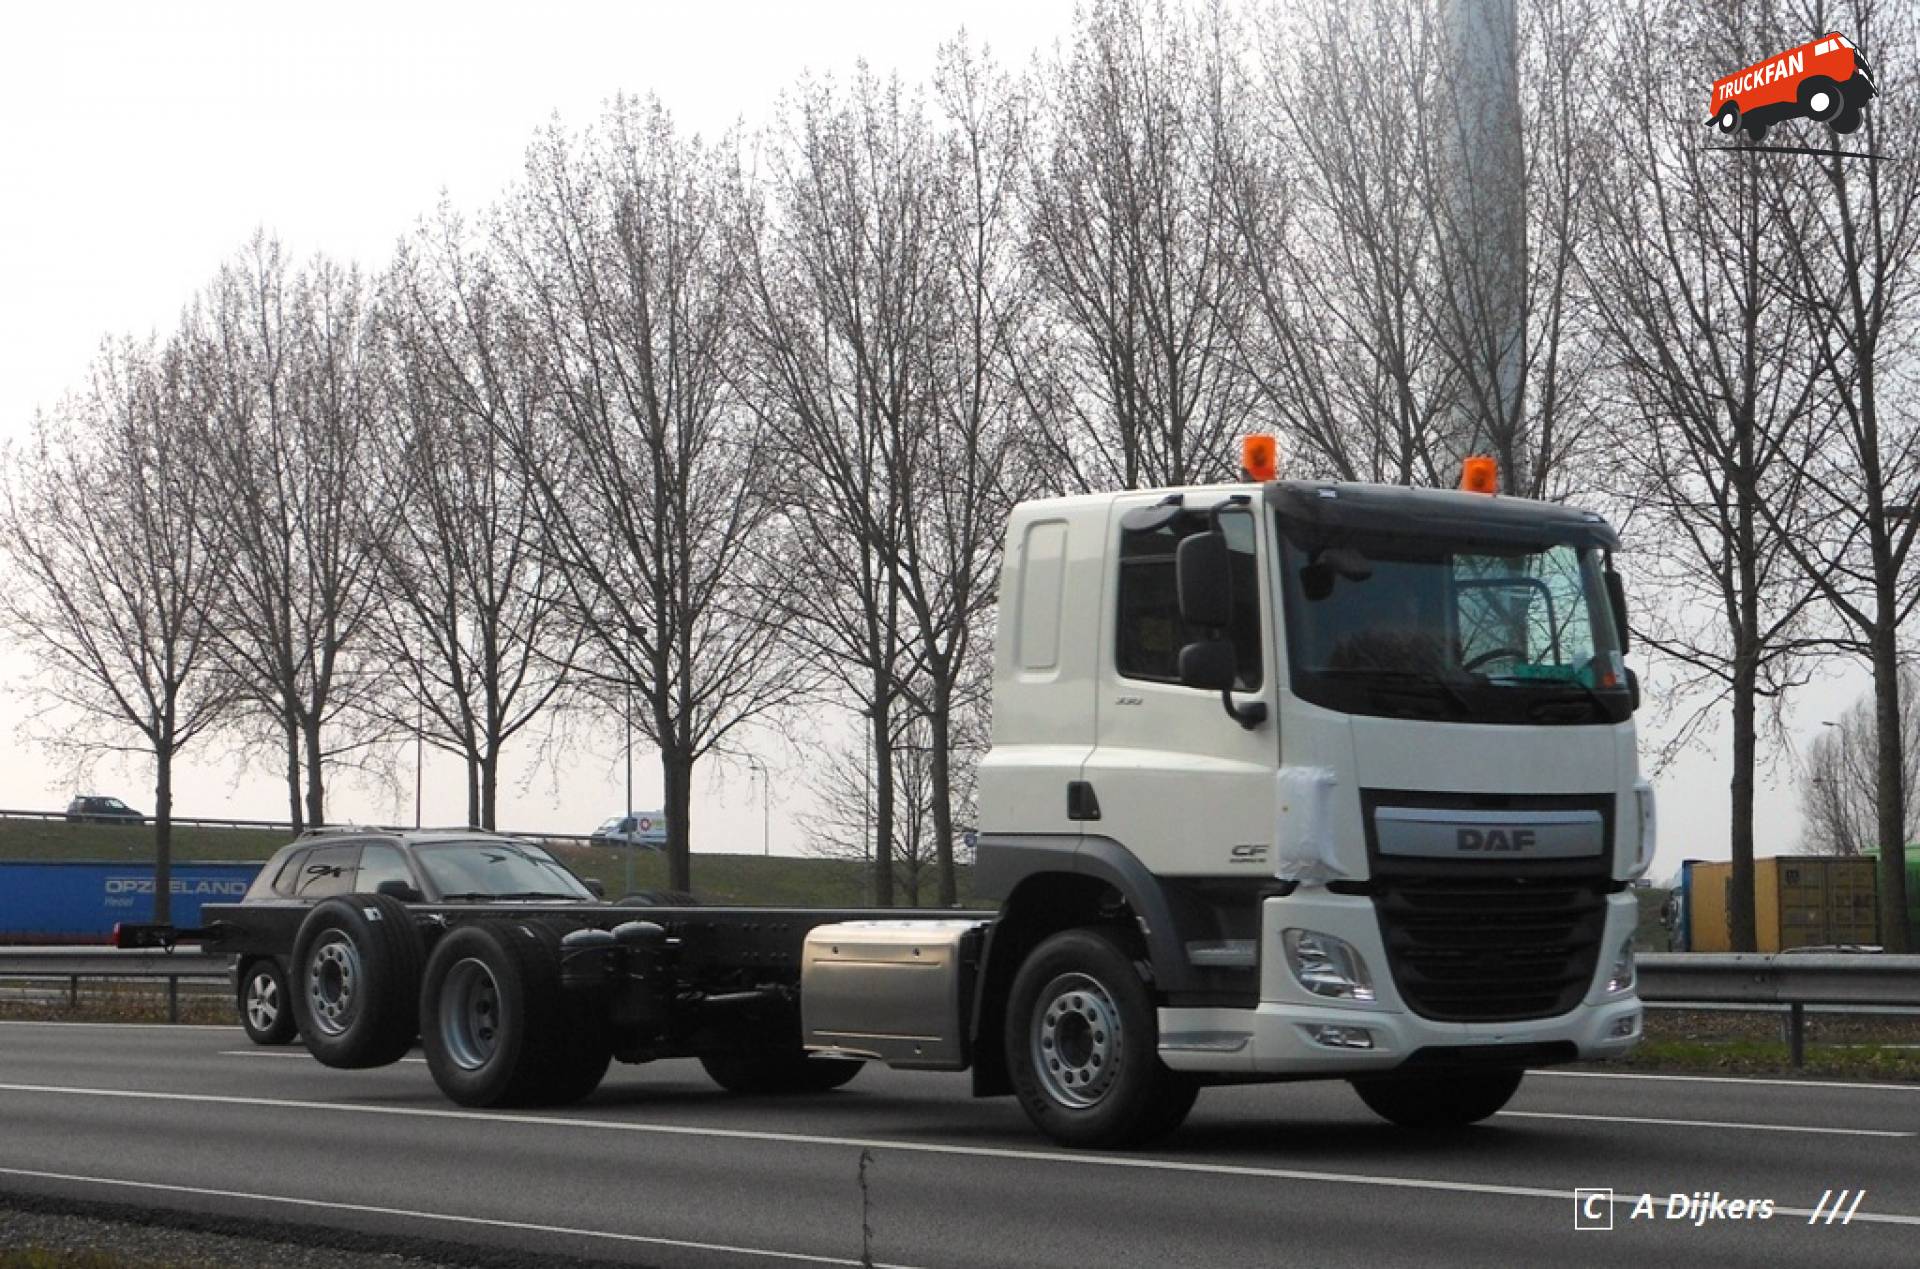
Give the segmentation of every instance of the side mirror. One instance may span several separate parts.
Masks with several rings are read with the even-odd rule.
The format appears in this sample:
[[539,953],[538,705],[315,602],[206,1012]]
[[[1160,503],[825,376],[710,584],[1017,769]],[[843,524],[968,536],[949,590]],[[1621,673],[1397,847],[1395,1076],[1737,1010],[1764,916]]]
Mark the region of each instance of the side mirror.
[[1176,554],[1176,579],[1179,614],[1188,626],[1211,630],[1226,629],[1231,623],[1232,606],[1230,561],[1225,535],[1217,530],[1190,535],[1179,543]]
[[1180,650],[1178,667],[1180,680],[1183,685],[1205,690],[1226,692],[1232,689],[1236,674],[1236,661],[1234,647],[1230,641],[1223,639],[1212,639],[1187,644]]
[[408,882],[397,879],[388,879],[377,884],[375,892],[404,902],[423,902],[423,896],[419,890]]
[[1632,669],[1628,667],[1626,674],[1629,691],[1630,711],[1637,713],[1641,705],[1641,693],[1640,682],[1637,675]]
[[582,879],[584,885],[595,898],[604,899],[606,895],[605,885],[597,878],[588,877]]
[[1602,575],[1616,627],[1622,655],[1630,651],[1630,635],[1628,627],[1628,613],[1622,577],[1609,566]]

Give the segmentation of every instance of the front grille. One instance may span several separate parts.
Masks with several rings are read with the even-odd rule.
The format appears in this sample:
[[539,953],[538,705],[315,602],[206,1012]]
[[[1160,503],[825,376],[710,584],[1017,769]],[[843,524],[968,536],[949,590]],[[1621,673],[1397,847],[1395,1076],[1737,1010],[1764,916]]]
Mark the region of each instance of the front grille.
[[1562,863],[1424,863],[1393,861],[1376,879],[1374,891],[1390,972],[1403,1000],[1419,1015],[1441,1021],[1508,1021],[1552,1017],[1569,1011],[1581,1000],[1593,979],[1605,924],[1608,878],[1592,861],[1580,861],[1577,871]]

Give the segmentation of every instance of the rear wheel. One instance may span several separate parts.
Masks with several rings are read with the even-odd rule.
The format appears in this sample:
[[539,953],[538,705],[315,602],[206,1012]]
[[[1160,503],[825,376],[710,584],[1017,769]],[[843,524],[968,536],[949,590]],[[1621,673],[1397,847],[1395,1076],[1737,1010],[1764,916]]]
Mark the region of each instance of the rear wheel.
[[297,1034],[291,996],[285,975],[276,961],[266,957],[244,966],[239,977],[237,1002],[241,1024],[251,1040],[258,1045],[271,1046],[287,1044]]
[[1486,1119],[1502,1109],[1516,1092],[1525,1074],[1520,1069],[1447,1075],[1389,1076],[1352,1080],[1357,1095],[1377,1114],[1400,1127],[1426,1131],[1458,1130]]
[[419,1024],[426,1058],[437,1086],[454,1102],[468,1106],[559,1105],[581,1100],[600,1084],[612,1056],[595,1009],[570,999],[562,989],[558,939],[552,930],[533,922],[483,921],[456,929],[442,938],[427,966],[421,993]]
[[392,1064],[408,1051],[416,1034],[418,996],[424,955],[421,935],[405,905],[389,896],[362,894],[324,899],[304,920],[294,941],[291,992],[295,1022],[309,1052],[324,1065],[348,1070]]
[[733,1052],[701,1056],[700,1062],[707,1073],[721,1088],[733,1093],[748,1095],[781,1095],[826,1092],[843,1086],[857,1075],[864,1064],[857,1060],[813,1057],[803,1050],[776,1049],[771,1051]]
[[1034,1126],[1067,1145],[1099,1147],[1139,1144],[1169,1133],[1183,1121],[1197,1097],[1198,1085],[1191,1077],[1167,1068],[1157,1055],[1157,1009],[1131,957],[1103,930],[1081,929],[1058,934],[1041,943],[1020,968],[1010,991],[1005,1031],[1007,1063],[1016,1094]]

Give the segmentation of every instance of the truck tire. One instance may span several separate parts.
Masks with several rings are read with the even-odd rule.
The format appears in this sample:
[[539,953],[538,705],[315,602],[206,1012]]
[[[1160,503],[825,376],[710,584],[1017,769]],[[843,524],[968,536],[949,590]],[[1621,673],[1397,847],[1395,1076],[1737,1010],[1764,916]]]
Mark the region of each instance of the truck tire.
[[458,927],[443,937],[428,962],[421,993],[419,1023],[425,1056],[436,1084],[451,1101],[470,1107],[557,1105],[578,1101],[598,1087],[612,1057],[597,1011],[569,1000],[562,989],[558,937],[540,923],[491,920]]
[[1007,1067],[1019,1102],[1036,1128],[1066,1145],[1097,1148],[1142,1144],[1171,1132],[1185,1119],[1198,1093],[1194,1078],[1168,1069],[1157,1056],[1157,1008],[1133,960],[1111,936],[1093,928],[1058,933],[1040,944],[1021,965],[1009,993],[1005,1037]]
[[263,957],[243,964],[237,977],[237,1004],[241,1026],[256,1045],[275,1046],[287,1044],[296,1034],[292,995],[286,975],[273,957]]
[[1388,1076],[1352,1080],[1353,1087],[1365,1104],[1381,1117],[1401,1127],[1430,1132],[1462,1129],[1490,1117],[1507,1104],[1523,1080],[1524,1070],[1502,1070],[1448,1075]]
[[703,1055],[699,1060],[710,1078],[728,1092],[744,1095],[786,1095],[827,1092],[845,1085],[859,1073],[865,1063],[857,1060],[813,1057],[803,1050],[776,1049],[771,1051],[737,1052]]
[[390,1064],[406,1054],[416,1034],[418,994],[424,957],[422,936],[404,903],[385,895],[360,894],[323,899],[304,919],[294,942],[292,961],[292,999],[295,1022],[309,1053],[324,1065],[344,1069],[362,1069]]

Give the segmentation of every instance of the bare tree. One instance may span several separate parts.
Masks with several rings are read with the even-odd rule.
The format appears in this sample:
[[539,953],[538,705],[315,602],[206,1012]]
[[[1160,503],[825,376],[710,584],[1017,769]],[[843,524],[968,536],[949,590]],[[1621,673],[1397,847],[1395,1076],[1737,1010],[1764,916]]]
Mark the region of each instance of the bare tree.
[[[1444,72],[1433,5],[1360,0],[1296,14],[1272,5],[1261,13],[1258,75],[1249,89],[1263,124],[1238,128],[1245,143],[1230,150],[1231,206],[1254,296],[1248,321],[1240,331],[1239,357],[1304,470],[1346,479],[1436,485],[1451,478],[1447,406],[1454,393],[1452,369],[1440,350],[1420,296],[1437,278],[1435,232],[1425,160],[1437,80]],[[1237,130],[1227,119],[1216,130]]]
[[1244,251],[1231,214],[1228,151],[1232,140],[1212,124],[1228,118],[1236,35],[1222,6],[1209,4],[1198,18],[1159,0],[1096,0],[1081,14],[1071,54],[1044,67],[1035,90],[1038,113],[1050,126],[1032,139],[1025,191],[1029,254],[1055,337],[1040,341],[1055,360],[1027,377],[1037,405],[1034,422],[1060,483],[1078,491],[1187,483],[1230,475],[1236,435],[1254,407],[1251,386],[1233,349],[1248,305]]
[[1786,693],[1804,681],[1809,657],[1821,646],[1811,613],[1819,591],[1789,555],[1787,535],[1808,532],[1808,469],[1827,440],[1830,403],[1819,364],[1809,351],[1810,317],[1774,281],[1812,215],[1809,203],[1762,197],[1759,171],[1702,148],[1686,129],[1699,127],[1693,107],[1662,90],[1666,84],[1712,80],[1702,41],[1675,37],[1696,21],[1695,6],[1671,4],[1620,18],[1606,59],[1606,93],[1633,113],[1606,178],[1594,186],[1599,231],[1589,236],[1585,272],[1611,346],[1619,415],[1609,462],[1595,477],[1633,511],[1637,590],[1653,599],[1635,628],[1674,670],[1670,701],[1690,700],[1689,711],[1667,744],[1668,755],[1694,740],[1728,705],[1732,732],[1730,843],[1734,872],[1730,918],[1735,950],[1754,950],[1754,803],[1762,709],[1769,706],[1777,730]]
[[[1007,493],[1020,479],[1021,398],[1014,366],[1026,280],[1013,222],[1019,121],[1012,87],[980,55],[957,43],[942,53],[939,120],[898,85],[861,73],[843,100],[826,87],[807,83],[794,95],[774,159],[780,218],[757,227],[744,251],[753,260],[764,409],[799,423],[787,444],[802,487],[785,499],[819,562],[795,575],[803,638],[853,652],[859,674],[844,681],[871,732],[877,801],[876,892],[884,900],[891,890],[896,704],[909,703],[928,730],[931,832],[941,903],[955,901],[950,730],[984,612],[990,605]],[[816,585],[821,569],[838,574],[839,585]]]
[[0,590],[0,623],[34,655],[46,674],[36,688],[47,704],[65,710],[57,743],[87,753],[140,753],[152,757],[155,770],[155,922],[170,920],[173,772],[176,755],[222,718],[232,700],[207,615],[229,565],[226,542],[211,530],[213,504],[225,496],[195,449],[196,418],[205,408],[180,347],[122,342],[102,353],[87,389],[37,426],[31,448],[6,454],[9,473],[0,510],[0,547],[15,565],[14,583]]
[[499,248],[531,327],[531,344],[555,390],[547,409],[503,418],[521,472],[541,511],[544,539],[562,567],[573,618],[592,651],[578,663],[585,681],[615,693],[630,685],[644,706],[639,726],[659,751],[666,793],[671,889],[690,889],[691,783],[694,764],[744,726],[772,714],[811,686],[789,654],[762,579],[751,573],[753,541],[774,528],[770,450],[740,398],[741,314],[749,299],[728,239],[737,179],[719,151],[678,136],[664,107],[621,100],[612,105],[599,130],[575,145],[556,126],[530,151],[526,179],[500,227]]
[[[1920,393],[1915,390],[1916,353],[1920,353],[1920,164],[1754,152],[1727,159],[1759,167],[1759,187],[1778,202],[1806,199],[1817,211],[1806,233],[1794,236],[1782,283],[1812,321],[1807,337],[1837,407],[1837,425],[1805,469],[1814,528],[1782,533],[1785,546],[1822,596],[1839,629],[1838,645],[1868,660],[1875,684],[1876,839],[1880,847],[1879,900],[1883,940],[1890,951],[1907,951],[1904,845],[1906,824],[1899,629],[1920,600],[1920,573],[1914,551],[1920,520]],[[1894,146],[1920,128],[1920,13],[1910,4],[1857,0],[1850,4],[1794,6],[1791,19],[1801,31],[1845,30],[1871,61],[1879,94],[1866,114],[1860,150],[1869,154]],[[1774,524],[1777,514],[1763,502],[1761,512]]]
[[738,255],[749,262],[758,408],[770,429],[789,419],[776,444],[781,455],[780,500],[792,536],[778,545],[791,559],[780,594],[780,616],[861,715],[873,761],[875,902],[891,904],[894,884],[895,779],[893,745],[902,690],[915,670],[898,563],[908,515],[907,472],[900,450],[925,428],[926,392],[919,352],[935,319],[938,276],[932,143],[922,103],[894,81],[879,81],[862,68],[844,102],[826,85],[804,81],[786,99],[770,159],[771,206],[755,202],[742,220]]
[[325,769],[330,761],[368,742],[368,736],[336,736],[341,720],[377,687],[371,672],[355,658],[375,607],[376,545],[388,531],[387,513],[374,498],[373,449],[382,398],[368,287],[356,272],[323,259],[291,275],[279,245],[263,235],[219,275],[191,318],[195,371],[210,402],[197,447],[225,493],[210,509],[235,563],[212,611],[231,673],[280,725],[285,742],[293,825],[325,823]]
[[[1848,856],[1863,855],[1883,841],[1878,828],[1878,732],[1875,699],[1871,693],[1826,725],[1810,746],[1800,774],[1804,848],[1821,853]],[[1901,838],[1905,843],[1920,839],[1920,723],[1920,674],[1909,667],[1901,671],[1902,784],[1907,821]]]
[[565,619],[566,587],[554,557],[542,541],[539,508],[510,449],[511,420],[536,414],[551,393],[526,342],[526,323],[513,309],[489,261],[463,244],[460,221],[444,208],[434,227],[403,253],[385,283],[395,428],[376,437],[389,503],[399,508],[391,533],[378,540],[381,618],[371,631],[377,657],[403,685],[397,700],[370,703],[390,728],[418,727],[429,744],[463,759],[467,768],[467,824],[496,828],[501,755],[507,743],[552,705],[565,686],[584,633]]

